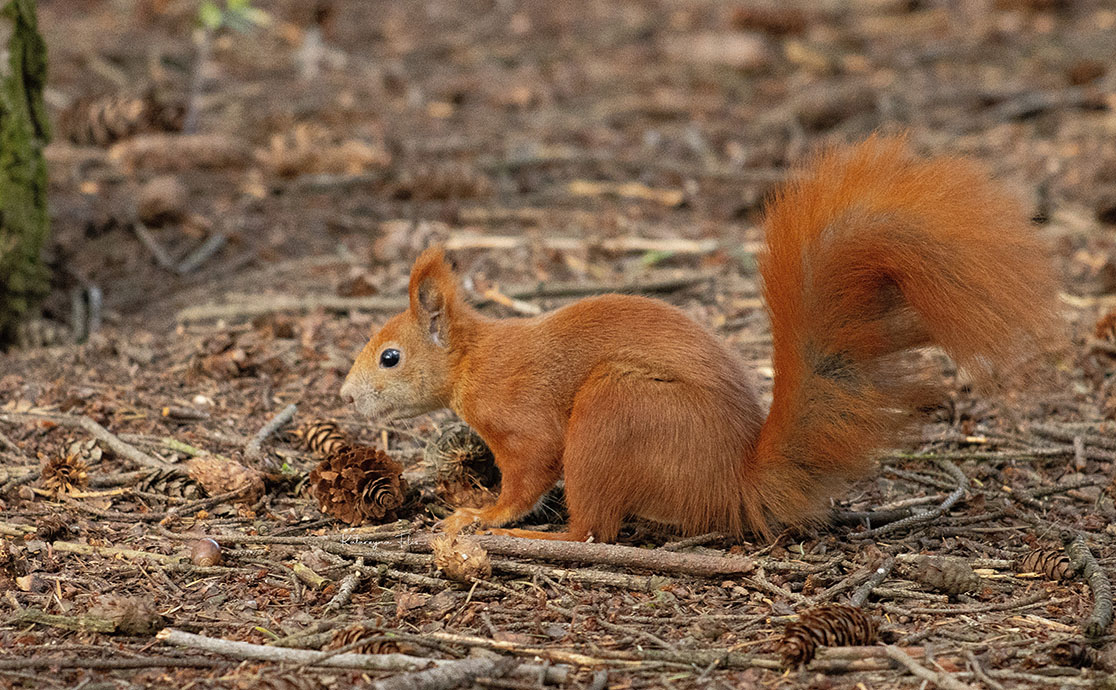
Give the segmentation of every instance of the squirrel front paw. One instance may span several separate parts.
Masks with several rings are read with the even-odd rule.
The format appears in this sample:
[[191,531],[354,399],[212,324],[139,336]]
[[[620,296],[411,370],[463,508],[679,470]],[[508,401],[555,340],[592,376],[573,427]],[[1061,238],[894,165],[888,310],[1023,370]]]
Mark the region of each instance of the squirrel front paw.
[[474,508],[459,508],[451,515],[443,520],[440,524],[441,530],[450,535],[455,535],[459,533],[465,528],[472,525],[479,525],[482,521],[483,510]]

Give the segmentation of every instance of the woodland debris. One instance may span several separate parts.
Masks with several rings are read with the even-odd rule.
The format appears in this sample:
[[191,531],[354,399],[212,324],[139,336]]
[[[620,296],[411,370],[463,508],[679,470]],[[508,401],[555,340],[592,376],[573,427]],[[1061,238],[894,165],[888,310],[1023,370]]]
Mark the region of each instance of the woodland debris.
[[446,690],[467,685],[478,677],[501,678],[521,663],[518,659],[502,657],[473,657],[454,661],[432,669],[404,674],[376,682],[371,685],[372,690]]
[[143,597],[135,597],[110,595],[101,599],[89,612],[91,616],[111,621],[113,625],[111,632],[127,635],[144,636],[152,635],[166,624],[166,618],[159,614],[151,600]]
[[383,654],[398,653],[402,650],[397,642],[390,639],[383,639],[382,633],[378,630],[369,628],[362,624],[358,623],[344,628],[334,630],[329,643],[325,646],[325,650],[335,650],[343,648],[355,654]]
[[395,519],[397,509],[402,506],[406,485],[401,476],[402,467],[383,451],[369,446],[347,443],[325,458],[311,471],[309,479],[311,493],[317,499],[321,511],[351,525],[388,522]]
[[1037,573],[1051,580],[1058,581],[1064,581],[1072,578],[1075,570],[1070,558],[1063,551],[1054,549],[1038,549],[1025,553],[1017,562],[1016,571],[1020,573]]
[[666,38],[663,42],[663,50],[673,60],[707,66],[725,66],[743,70],[760,70],[770,65],[773,58],[771,47],[763,36],[755,33],[727,32],[712,33],[681,34]]
[[340,452],[349,441],[347,436],[336,423],[326,420],[316,419],[305,423],[293,432],[294,436],[299,439],[308,450],[320,457],[326,457]]
[[[224,655],[232,658],[304,665],[316,665],[335,668],[348,668],[383,671],[404,671],[419,670],[453,663],[448,660],[425,658],[397,653],[371,654],[332,653],[255,644],[194,634],[170,628],[165,628],[156,635],[157,639],[165,643]],[[537,664],[523,664],[517,669],[516,676],[537,680],[542,676],[550,683],[565,683],[569,669],[565,666],[545,666]]]
[[654,202],[667,207],[677,207],[685,201],[685,193],[681,190],[652,188],[636,182],[617,183],[613,182],[584,180],[573,180],[567,186],[567,190],[572,196],[603,197],[611,197]]
[[192,545],[190,555],[190,560],[193,565],[201,567],[208,567],[222,564],[222,551],[218,542],[211,538],[207,537],[198,540]]
[[180,171],[194,168],[225,169],[245,167],[250,159],[250,152],[240,140],[223,135],[213,134],[146,134],[116,143],[109,151],[109,157],[127,171],[141,170],[162,171]]
[[914,675],[926,682],[932,683],[945,690],[973,690],[973,687],[956,679],[950,674],[943,671],[933,671],[921,665],[899,647],[889,644],[885,649],[889,657],[901,664]]
[[868,645],[875,642],[878,631],[878,619],[864,612],[861,608],[839,604],[831,604],[807,610],[801,613],[798,620],[788,625],[779,644],[779,652],[788,668],[798,667],[808,663],[815,657],[818,646],[845,646]]
[[299,123],[289,132],[272,134],[267,147],[258,149],[255,154],[256,160],[275,176],[291,178],[306,174],[359,175],[368,170],[386,168],[391,162],[391,154],[380,145],[354,138],[338,140],[330,134],[326,128],[306,123]]
[[[708,576],[736,575],[749,573],[755,569],[755,563],[752,559],[741,556],[719,556],[665,551],[656,549],[644,549],[616,544],[525,539],[493,535],[475,535],[470,538],[491,554],[495,554],[535,559],[579,562]],[[434,536],[416,533],[410,540],[410,547],[429,550]]]
[[60,493],[69,494],[85,488],[88,484],[88,466],[79,453],[68,453],[63,455],[54,456],[44,462],[41,472],[41,477],[43,488],[55,494]]
[[245,456],[250,459],[258,460],[264,458],[262,447],[263,442],[273,435],[282,427],[290,422],[297,412],[297,405],[289,404],[272,417],[250,440],[245,446]]
[[73,143],[83,145],[107,146],[122,139],[148,132],[175,132],[181,130],[184,111],[183,104],[159,97],[153,90],[141,96],[133,96],[122,94],[101,95],[77,100],[59,116],[58,130]]
[[1114,608],[1111,583],[1105,571],[1100,566],[1087,545],[1082,535],[1069,535],[1065,549],[1073,565],[1074,569],[1082,574],[1092,592],[1094,601],[1092,612],[1083,626],[1086,638],[1096,639],[1106,635],[1113,621]]
[[437,478],[437,493],[447,505],[454,508],[479,508],[493,503],[497,496],[501,476],[491,451],[480,436],[468,424],[454,423],[445,427],[440,434],[429,441],[424,450],[424,459],[433,465]]
[[[310,312],[321,309],[326,311],[345,313],[352,311],[378,311],[395,312],[404,310],[410,305],[406,296],[341,297],[331,294],[314,294],[303,296],[284,295],[264,296],[232,295],[235,299],[225,303],[201,305],[182,309],[175,316],[181,322],[245,318],[280,312]],[[667,294],[708,284],[715,278],[709,272],[674,277],[642,279],[624,283],[549,282],[528,285],[510,286],[503,291],[505,295],[517,299],[582,297],[591,295],[615,293],[624,294]],[[762,300],[756,299],[749,301],[741,301],[738,306],[762,308]]]
[[183,217],[188,200],[188,190],[176,176],[164,175],[153,178],[142,185],[137,195],[136,210],[139,220],[149,226],[158,227],[170,222],[175,222]]
[[396,182],[396,195],[403,198],[413,198],[419,200],[437,200],[475,198],[488,196],[494,191],[494,185],[486,174],[468,164],[452,162],[429,163],[407,167],[399,175]]
[[111,451],[137,464],[163,471],[171,471],[175,469],[172,465],[146,454],[120,439],[88,416],[76,416],[38,412],[0,412],[0,421],[15,423],[30,421],[47,422],[72,427],[82,428],[100,441]]
[[749,5],[734,8],[730,15],[730,23],[732,27],[741,30],[749,30],[760,31],[775,36],[783,36],[803,33],[808,27],[808,18],[805,12],[796,8],[788,8],[776,6]]
[[980,588],[981,580],[967,560],[958,558],[931,556],[922,556],[908,564],[908,575],[917,581],[953,596],[964,593],[972,592]]
[[485,579],[491,576],[492,568],[487,551],[469,538],[463,536],[443,534],[432,539],[430,543],[434,557],[434,565],[451,579],[465,583],[470,583],[477,579]]
[[1097,650],[1077,640],[1067,640],[1056,644],[1048,653],[1050,660],[1054,665],[1078,668],[1090,668],[1098,664],[1100,656]]
[[263,493],[265,489],[263,475],[259,471],[227,458],[206,455],[192,458],[184,463],[190,478],[199,483],[211,496],[233,492],[239,492],[239,501],[253,504]]

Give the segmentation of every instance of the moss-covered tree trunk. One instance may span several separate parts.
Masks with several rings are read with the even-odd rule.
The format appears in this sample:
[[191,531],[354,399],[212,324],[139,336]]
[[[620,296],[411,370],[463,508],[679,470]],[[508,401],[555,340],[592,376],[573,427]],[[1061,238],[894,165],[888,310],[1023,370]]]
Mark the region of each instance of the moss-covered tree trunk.
[[38,31],[34,0],[6,0],[0,10],[0,51],[6,45],[6,55],[0,53],[0,346],[9,343],[19,321],[27,316],[46,292],[50,278],[41,260],[40,252],[48,233],[46,168],[42,150],[49,137],[49,126],[42,95],[46,77],[46,47]]

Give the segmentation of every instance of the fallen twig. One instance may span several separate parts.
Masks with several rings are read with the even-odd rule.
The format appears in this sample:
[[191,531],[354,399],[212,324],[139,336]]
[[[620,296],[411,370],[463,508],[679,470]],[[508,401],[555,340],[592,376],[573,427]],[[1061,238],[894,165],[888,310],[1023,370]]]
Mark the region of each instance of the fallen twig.
[[[164,627],[155,637],[159,640],[173,645],[201,650],[234,658],[303,665],[319,665],[328,667],[386,671],[414,671],[452,663],[452,660],[431,659],[397,653],[379,654],[346,654],[332,655],[327,652],[264,645],[204,636]],[[551,666],[546,668],[546,681],[558,684],[564,683],[569,669],[564,666]],[[536,664],[521,664],[514,675],[537,678],[542,667]]]
[[82,428],[103,443],[116,454],[140,465],[163,471],[169,471],[176,468],[172,465],[142,452],[133,446],[123,441],[88,416],[75,416],[35,412],[6,412],[0,414],[0,420],[12,423],[18,423],[30,420],[47,420],[65,426]]
[[[749,573],[755,569],[755,563],[751,558],[717,556],[644,549],[614,544],[535,540],[493,535],[479,535],[474,538],[478,544],[493,554],[549,560],[585,562],[622,567],[635,567],[655,571],[664,571],[706,576],[717,576]],[[408,541],[408,546],[429,551],[432,534],[418,534]]]
[[965,494],[969,486],[969,480],[955,463],[947,459],[938,459],[939,465],[950,474],[956,483],[956,488],[937,506],[931,510],[904,518],[876,528],[857,533],[849,534],[850,538],[859,540],[878,537],[930,522],[944,514],[954,506]]
[[363,579],[363,560],[360,560],[357,564],[356,568],[342,579],[338,586],[337,592],[331,600],[326,604],[325,609],[326,612],[338,611],[348,605],[355,591]]
[[477,657],[450,662],[432,669],[400,675],[373,683],[370,687],[374,690],[450,690],[470,683],[475,679],[482,676],[496,678],[504,676],[520,663],[518,659],[503,657]]
[[111,557],[119,556],[125,558],[141,558],[160,563],[180,563],[184,560],[181,557],[111,546],[100,546],[75,542],[55,541],[52,545],[53,550],[60,552]]
[[265,459],[268,465],[272,464],[271,460],[266,460],[265,455],[261,449],[263,442],[283,426],[291,421],[297,412],[297,405],[291,403],[270,419],[248,443],[245,448],[245,454],[249,459],[256,460]]
[[889,657],[902,665],[914,675],[947,690],[972,690],[972,686],[958,680],[948,673],[944,672],[935,672],[921,665],[897,646],[889,645],[885,647]]
[[144,246],[152,256],[159,267],[169,271],[175,271],[176,267],[173,260],[164,248],[145,225],[137,221],[131,224],[133,231]]
[[861,585],[849,600],[850,606],[860,607],[864,605],[874,588],[878,587],[888,576],[894,568],[896,561],[895,557],[888,557],[879,565],[871,576],[865,583]]
[[[180,310],[176,316],[178,322],[188,322],[208,320],[245,318],[278,312],[309,312],[321,309],[332,312],[367,311],[404,311],[409,305],[408,297],[347,297],[323,294],[300,296],[283,295],[265,296],[231,295],[229,303],[201,305]],[[705,273],[695,275],[615,284],[559,282],[542,283],[509,287],[501,293],[512,299],[575,297],[609,293],[632,294],[653,294],[668,293],[708,283],[714,276]],[[763,304],[757,298],[756,305]]]
[[63,656],[37,654],[27,657],[0,657],[0,670],[10,670],[39,668],[62,669],[129,669],[166,667],[171,668],[208,668],[226,666],[231,662],[206,658],[155,657],[101,658],[80,657],[70,654]]
[[1094,602],[1092,611],[1084,626],[1085,635],[1090,638],[1097,638],[1103,636],[1111,625],[1113,620],[1113,601],[1111,584],[1107,575],[1097,562],[1081,535],[1075,535],[1065,546],[1066,552],[1077,571],[1081,572],[1093,594]]
[[183,275],[190,273],[198,268],[224,246],[228,239],[226,234],[222,232],[215,232],[203,243],[180,262],[174,269],[178,274]]

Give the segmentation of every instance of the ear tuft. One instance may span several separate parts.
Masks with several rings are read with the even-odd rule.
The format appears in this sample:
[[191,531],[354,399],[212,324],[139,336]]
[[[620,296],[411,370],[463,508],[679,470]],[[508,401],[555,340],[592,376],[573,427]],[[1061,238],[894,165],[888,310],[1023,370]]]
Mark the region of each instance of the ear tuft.
[[449,343],[448,324],[457,299],[457,289],[456,278],[444,255],[442,247],[433,247],[424,251],[414,263],[409,281],[409,296],[411,309],[419,323],[425,326],[433,343],[441,347],[446,347]]

